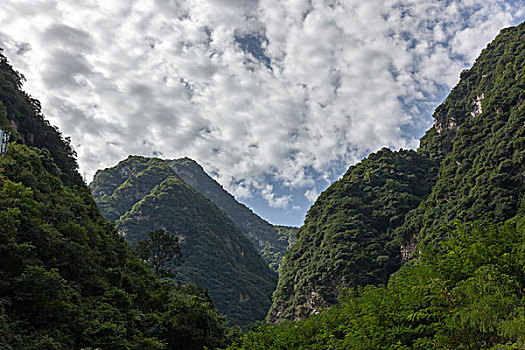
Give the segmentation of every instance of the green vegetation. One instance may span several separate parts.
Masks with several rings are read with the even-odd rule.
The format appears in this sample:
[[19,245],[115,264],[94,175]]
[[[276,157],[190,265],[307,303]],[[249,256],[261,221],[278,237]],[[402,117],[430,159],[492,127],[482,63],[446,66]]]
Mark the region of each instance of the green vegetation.
[[67,185],[84,187],[84,183],[80,175],[77,171],[78,166],[75,158],[76,154],[71,147],[69,138],[63,138],[59,130],[44,119],[41,110],[40,102],[21,91],[24,77],[11,68],[0,47],[0,124],[3,130],[10,132],[12,141],[24,142],[25,144],[39,148],[46,148],[60,170],[60,179]]
[[172,271],[172,266],[180,266],[183,261],[181,248],[179,242],[179,238],[170,234],[163,230],[156,230],[148,233],[148,238],[143,240],[138,241],[135,250],[138,256],[144,260],[152,267],[156,274],[162,277],[175,277],[175,275]]
[[525,31],[525,23],[517,27],[506,29],[485,49],[471,69],[462,73],[460,82],[434,114],[435,124],[422,139],[417,154],[413,152],[380,150],[350,169],[343,177],[323,193],[309,211],[305,224],[297,234],[297,240],[286,256],[269,316],[269,321],[276,322],[285,319],[300,319],[311,313],[316,313],[337,302],[338,287],[355,287],[387,282],[390,274],[398,269],[402,259],[407,260],[418,252],[417,243],[444,240],[455,219],[465,223],[476,221],[482,214],[486,224],[502,222],[524,212],[525,176]]
[[147,237],[148,232],[161,229],[180,239],[184,263],[181,267],[173,266],[177,281],[184,283],[194,283],[207,288],[217,308],[235,324],[242,325],[264,318],[271,303],[271,296],[277,281],[277,276],[265,263],[249,241],[226,215],[200,193],[184,182],[167,163],[160,159],[131,156],[114,167],[97,173],[91,187],[96,201],[106,218],[117,219],[118,228],[132,244]]
[[227,349],[266,350],[305,349],[422,349],[523,349],[525,345],[525,313],[523,308],[525,283],[525,219],[510,221],[500,226],[487,226],[479,222],[469,225],[457,225],[455,230],[448,232],[448,239],[437,246],[420,246],[422,252],[418,262],[406,265],[393,275],[387,286],[370,286],[342,291],[339,304],[320,314],[298,322],[285,322],[275,325],[262,325],[257,329],[244,335],[239,343]]
[[22,82],[21,76],[12,70],[4,56],[0,56],[0,107],[0,128],[11,131],[16,142],[11,144],[8,154],[0,160],[0,348],[5,349],[145,349],[201,349],[205,346],[212,348],[227,345],[230,334],[225,317],[216,311],[208,294],[199,287],[190,284],[177,286],[160,278],[140,259],[133,253],[130,247],[118,233],[114,225],[104,220],[76,169],[76,162],[67,140],[63,140],[59,132],[45,121],[40,113],[38,101],[31,99],[20,90]]
[[383,149],[349,169],[343,178],[333,184],[322,194],[308,212],[304,226],[299,230],[296,241],[287,254],[281,270],[278,286],[274,296],[274,303],[268,317],[273,321],[283,319],[300,319],[311,313],[318,313],[337,300],[338,286],[353,287],[386,283],[390,274],[398,269],[401,261],[399,247],[394,241],[393,230],[401,224],[406,213],[417,206],[424,197],[428,194],[433,183],[432,178],[434,163],[412,151],[393,152],[387,149]]
[[[208,348],[253,349],[525,349],[525,73],[525,24],[504,30],[483,52],[471,69],[461,74],[461,81],[434,114],[436,123],[422,139],[418,152],[381,150],[351,168],[316,200],[281,267],[281,274],[268,319],[279,324],[261,324],[231,345],[235,333],[213,306],[212,299],[237,325],[263,318],[276,277],[227,214],[239,225],[275,269],[284,250],[292,240],[291,228],[268,228],[264,221],[256,219],[208,177],[196,163],[187,159],[170,161],[132,156],[113,168],[98,172],[91,188],[105,217],[117,221],[118,229],[134,244],[148,237],[153,239],[139,244],[142,259],[135,255],[113,223],[104,220],[76,169],[73,150],[56,129],[43,120],[38,103],[20,91],[22,79],[0,54],[0,128],[11,132],[16,142],[0,163],[0,347],[4,349],[195,349]],[[172,249],[169,256],[153,262],[150,248],[164,236]],[[161,278],[166,269],[174,269],[179,285]],[[178,241],[185,263],[179,267]]]
[[199,164],[188,158],[180,158],[182,159],[168,160],[166,161],[184,181],[202,194],[211,201],[231,219],[244,235],[248,237],[262,257],[273,270],[277,271],[282,262],[285,253],[290,246],[294,239],[297,228],[293,227],[277,226],[272,225],[261,218],[244,205],[236,201],[234,197],[224,190],[223,187],[210,177]]
[[523,206],[525,187],[524,175],[525,159],[525,23],[517,27],[505,29],[481,54],[472,68],[463,72],[459,83],[435,113],[436,125],[428,131],[421,141],[419,153],[441,161],[437,182],[428,198],[415,210],[408,215],[403,226],[397,232],[407,246],[418,240],[429,241],[443,237],[442,227],[451,223],[456,219],[466,222],[476,220],[482,212],[487,222],[501,222],[516,215]]

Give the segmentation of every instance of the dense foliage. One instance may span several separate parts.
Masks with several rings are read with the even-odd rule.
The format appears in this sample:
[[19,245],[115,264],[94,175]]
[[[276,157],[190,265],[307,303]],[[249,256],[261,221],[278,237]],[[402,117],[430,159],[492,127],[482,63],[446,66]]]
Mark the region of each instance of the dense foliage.
[[274,296],[274,303],[269,315],[271,322],[286,318],[296,319],[302,318],[311,313],[317,313],[336,301],[338,292],[337,287],[344,286],[353,288],[362,285],[386,283],[390,274],[398,269],[401,261],[399,248],[392,231],[403,222],[404,215],[410,210],[416,207],[429,192],[432,185],[432,171],[435,164],[413,151],[393,152],[387,149],[383,149],[349,169],[343,178],[333,184],[322,194],[308,212],[304,225],[298,232],[296,241],[287,254],[281,270],[278,286]]
[[436,183],[427,199],[415,210],[408,215],[406,221],[398,232],[407,245],[419,239],[425,241],[433,240],[442,236],[441,227],[458,219],[465,222],[476,220],[481,213],[485,213],[485,219],[490,222],[500,222],[515,216],[520,209],[524,211],[525,175],[525,23],[517,27],[505,29],[481,54],[472,68],[463,72],[459,83],[435,113],[436,124],[422,139],[419,153],[442,161]]
[[244,205],[236,201],[234,197],[224,190],[222,186],[210,177],[202,168],[199,164],[188,158],[180,158],[182,159],[168,160],[167,162],[185,182],[201,193],[211,201],[231,219],[244,235],[248,237],[264,259],[273,270],[277,271],[281,263],[285,253],[293,240],[297,231],[295,227],[276,226],[272,225],[261,218]]
[[19,141],[40,148],[46,148],[50,153],[55,163],[60,170],[60,178],[67,185],[76,185],[83,187],[84,183],[80,175],[77,171],[78,166],[75,157],[76,155],[70,144],[69,138],[63,138],[59,130],[47,122],[41,112],[41,107],[39,101],[30,97],[21,90],[24,79],[24,77],[13,69],[10,65],[0,49],[0,113],[2,116],[0,120],[3,130],[8,130],[11,134],[11,140]]
[[229,317],[234,324],[242,325],[264,318],[271,303],[271,296],[276,284],[277,276],[265,263],[251,243],[237,228],[231,220],[210,201],[182,180],[167,163],[159,159],[133,156],[121,162],[115,167],[98,172],[91,186],[95,198],[106,218],[117,219],[117,225],[130,242],[134,243],[147,237],[149,231],[161,229],[180,239],[184,264],[174,269],[177,281],[195,283],[207,288],[217,308]]
[[193,285],[175,286],[171,282],[160,279],[135,255],[113,225],[104,220],[76,169],[76,162],[68,142],[63,140],[57,130],[49,125],[40,114],[37,101],[31,99],[21,91],[21,77],[9,67],[3,55],[0,60],[0,106],[8,106],[0,108],[0,128],[12,132],[15,140],[6,156],[0,158],[0,348],[5,349],[170,349],[200,349],[204,346],[215,348],[226,345],[230,333],[225,317],[219,314],[205,291]]
[[175,287],[172,283],[160,280],[136,257],[112,224],[107,223],[101,216],[87,191],[78,191],[63,185],[58,176],[60,172],[46,150],[32,149],[22,145],[12,145],[8,155],[0,160],[0,253],[0,343],[4,349],[67,349],[83,347],[122,349],[200,348],[204,345],[215,347],[223,343],[226,335],[226,320],[214,309],[210,299],[202,290],[191,286]]
[[525,210],[524,198],[525,190],[525,23],[517,27],[506,29],[485,49],[471,69],[462,73],[460,82],[434,114],[435,124],[422,139],[417,154],[410,152],[393,153],[383,149],[349,170],[344,177],[323,193],[309,211],[305,224],[300,230],[295,244],[286,256],[269,318],[274,321],[290,318],[294,319],[318,312],[328,305],[336,302],[337,286],[353,287],[387,282],[389,274],[397,269],[400,263],[399,246],[405,260],[418,251],[416,245],[418,241],[429,242],[443,239],[454,220],[458,219],[465,223],[475,221],[481,214],[487,223],[504,221]]
[[455,230],[449,232],[449,239],[436,246],[421,247],[422,252],[418,262],[403,266],[392,278],[387,286],[369,286],[343,292],[339,304],[320,314],[298,322],[285,322],[275,325],[262,325],[257,329],[244,335],[240,342],[227,349],[266,350],[309,349],[401,349],[525,349],[525,311],[524,307],[525,273],[525,219],[511,221],[501,226],[486,226],[480,222],[470,225],[457,225]]
[[176,277],[172,271],[173,267],[181,265],[183,261],[182,256],[182,251],[179,242],[179,237],[170,234],[163,230],[156,230],[148,233],[146,239],[138,241],[134,249],[138,256],[154,269],[156,274],[162,277]]

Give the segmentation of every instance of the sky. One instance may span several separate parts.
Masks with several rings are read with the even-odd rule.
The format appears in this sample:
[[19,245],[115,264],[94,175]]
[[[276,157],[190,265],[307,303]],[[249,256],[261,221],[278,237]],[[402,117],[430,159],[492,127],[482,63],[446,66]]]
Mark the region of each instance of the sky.
[[433,123],[432,112],[458,81],[460,72],[471,66],[477,56],[502,28],[521,23],[525,18],[525,0],[341,0],[30,0],[1,0],[0,5],[0,44],[12,65],[26,77],[24,88],[31,96],[40,100],[44,115],[72,140],[82,174],[89,184],[96,170],[113,166],[131,154],[160,157],[168,159],[187,157],[194,159],[228,191],[271,223],[300,226],[308,209],[320,193],[354,164],[370,153],[385,147],[396,149],[417,148],[421,136]]

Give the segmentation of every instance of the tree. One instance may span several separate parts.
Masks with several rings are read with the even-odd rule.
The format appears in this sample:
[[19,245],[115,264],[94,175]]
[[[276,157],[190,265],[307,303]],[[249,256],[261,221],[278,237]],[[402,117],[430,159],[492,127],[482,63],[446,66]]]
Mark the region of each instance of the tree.
[[162,277],[169,277],[173,278],[175,276],[171,269],[175,266],[179,266],[183,263],[181,248],[179,242],[179,238],[170,234],[163,230],[156,230],[148,233],[149,239],[139,240],[135,249],[138,255],[144,260],[154,269],[155,273]]

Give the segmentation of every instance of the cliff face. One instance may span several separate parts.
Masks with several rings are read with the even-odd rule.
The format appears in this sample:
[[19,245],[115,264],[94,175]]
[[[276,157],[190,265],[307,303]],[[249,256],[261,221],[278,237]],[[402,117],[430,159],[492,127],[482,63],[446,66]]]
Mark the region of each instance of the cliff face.
[[262,257],[273,270],[277,272],[286,251],[290,245],[294,238],[297,228],[272,225],[261,218],[244,205],[240,203],[219,184],[208,175],[199,164],[188,158],[172,160],[166,161],[172,168],[185,182],[198,191],[211,201],[230,218],[245,236],[248,237]]
[[182,266],[176,269],[178,281],[195,283],[207,288],[217,308],[228,316],[233,323],[241,325],[264,318],[271,302],[271,296],[277,280],[276,274],[270,270],[249,241],[226,215],[200,193],[183,181],[167,163],[160,159],[133,156],[121,162],[115,167],[98,172],[91,186],[96,201],[104,215],[108,218],[115,219],[119,229],[131,243],[147,237],[148,232],[158,229],[162,229],[180,238],[184,262]]
[[435,125],[423,136],[418,152],[393,152],[382,150],[349,169],[346,174],[323,193],[309,211],[304,226],[300,228],[296,242],[286,255],[268,318],[273,322],[288,318],[299,319],[316,312],[336,301],[337,287],[385,283],[389,275],[398,268],[401,258],[408,259],[417,251],[416,243],[440,240],[444,236],[443,226],[452,226],[455,219],[466,223],[482,217],[489,222],[501,222],[524,212],[525,168],[525,23],[517,27],[506,29],[484,50],[471,69],[462,72],[460,82],[434,113]]
[[400,248],[396,245],[393,230],[402,224],[404,216],[408,211],[415,208],[428,194],[433,184],[432,179],[436,172],[435,163],[413,151],[392,152],[386,148],[364,159],[359,165],[350,167],[343,178],[331,185],[318,199],[308,212],[305,222],[297,234],[297,240],[286,255],[269,315],[270,321],[275,322],[284,319],[301,319],[308,315],[317,313],[336,302],[340,285],[355,288],[361,285],[374,285],[386,283],[390,274],[400,267]]
[[436,124],[422,139],[418,153],[440,161],[440,168],[433,191],[414,211],[408,214],[403,225],[398,230],[398,234],[406,245],[419,241],[425,242],[440,238],[443,234],[442,227],[452,225],[454,220],[465,222],[476,220],[481,215],[488,221],[501,222],[516,215],[523,206],[525,157],[525,24],[517,27],[506,29],[483,51],[471,69],[462,72],[460,82],[434,114]]

